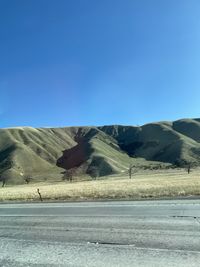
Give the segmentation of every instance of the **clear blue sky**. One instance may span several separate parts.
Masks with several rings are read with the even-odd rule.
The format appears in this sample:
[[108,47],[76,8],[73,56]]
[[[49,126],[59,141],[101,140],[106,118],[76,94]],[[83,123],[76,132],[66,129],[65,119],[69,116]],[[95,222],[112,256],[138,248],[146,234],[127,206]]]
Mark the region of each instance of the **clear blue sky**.
[[0,0],[0,127],[19,126],[23,125],[36,126],[98,125],[111,124],[127,124],[132,125],[161,120],[172,120],[185,117],[200,117],[200,15],[200,0],[65,0]]

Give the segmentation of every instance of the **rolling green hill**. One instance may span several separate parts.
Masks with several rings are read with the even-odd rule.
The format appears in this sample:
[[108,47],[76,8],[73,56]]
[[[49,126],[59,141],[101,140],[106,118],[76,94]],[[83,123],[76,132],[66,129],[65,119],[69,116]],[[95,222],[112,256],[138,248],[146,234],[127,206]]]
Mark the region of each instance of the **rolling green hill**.
[[29,181],[57,181],[61,180],[66,170],[73,170],[77,176],[91,174],[90,170],[95,169],[99,176],[103,176],[115,173],[126,172],[130,164],[132,164],[139,168],[146,168],[167,167],[171,164],[179,166],[183,166],[190,163],[198,166],[200,162],[200,119],[184,119],[173,122],[162,122],[146,124],[140,127],[115,125],[98,127],[75,127],[53,128],[41,128],[23,127],[0,129],[0,179],[6,181],[6,183],[19,184]]

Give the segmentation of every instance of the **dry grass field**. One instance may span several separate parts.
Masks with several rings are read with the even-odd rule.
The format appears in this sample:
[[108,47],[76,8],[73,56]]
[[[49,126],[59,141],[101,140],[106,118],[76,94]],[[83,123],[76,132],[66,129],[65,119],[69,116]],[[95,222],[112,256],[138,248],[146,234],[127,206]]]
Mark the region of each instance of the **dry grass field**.
[[189,174],[187,174],[186,170],[180,169],[178,170],[152,171],[137,173],[130,179],[126,175],[105,177],[104,179],[93,181],[72,182],[72,183],[67,182],[53,183],[41,183],[24,185],[8,186],[0,189],[0,201],[7,201],[11,200],[20,201],[35,201],[39,200],[37,192],[37,188],[39,188],[43,198],[43,200],[64,200],[68,201],[72,200],[111,199],[136,199],[155,198],[166,197],[189,196],[200,196],[200,170],[194,170]]

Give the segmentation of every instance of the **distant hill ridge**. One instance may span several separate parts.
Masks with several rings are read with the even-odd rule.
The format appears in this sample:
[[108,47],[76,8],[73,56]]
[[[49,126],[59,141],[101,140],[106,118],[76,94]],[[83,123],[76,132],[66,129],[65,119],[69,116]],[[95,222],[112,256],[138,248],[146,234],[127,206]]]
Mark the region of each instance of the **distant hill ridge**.
[[200,119],[183,119],[172,122],[166,121],[146,124],[142,126],[129,126],[115,125],[95,127],[79,127],[45,128],[19,127],[14,128],[0,129],[0,177],[9,183],[24,183],[27,177],[36,181],[49,180],[56,181],[61,179],[66,169],[75,170],[78,175],[87,174],[91,168],[96,168],[100,176],[127,171],[128,167],[130,163],[141,168],[160,167],[164,168],[172,164],[178,166],[183,166],[189,163],[199,166],[200,160]]

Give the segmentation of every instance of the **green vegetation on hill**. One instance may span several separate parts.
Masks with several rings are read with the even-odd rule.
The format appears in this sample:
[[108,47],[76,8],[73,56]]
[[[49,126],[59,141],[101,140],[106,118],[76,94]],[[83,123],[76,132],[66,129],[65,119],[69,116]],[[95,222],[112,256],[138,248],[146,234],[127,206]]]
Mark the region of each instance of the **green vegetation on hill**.
[[200,161],[200,119],[184,119],[173,122],[162,122],[146,124],[140,127],[115,125],[98,127],[76,127],[54,128],[41,128],[21,127],[4,129],[0,129],[0,179],[12,184],[21,184],[30,181],[34,182],[47,180],[50,181],[61,181],[64,171],[70,169],[75,171],[78,176],[89,174],[90,168],[95,168],[99,176],[103,176],[117,173],[126,172],[131,164],[137,167],[144,168],[169,167],[170,164],[181,166],[188,164],[199,165]]

